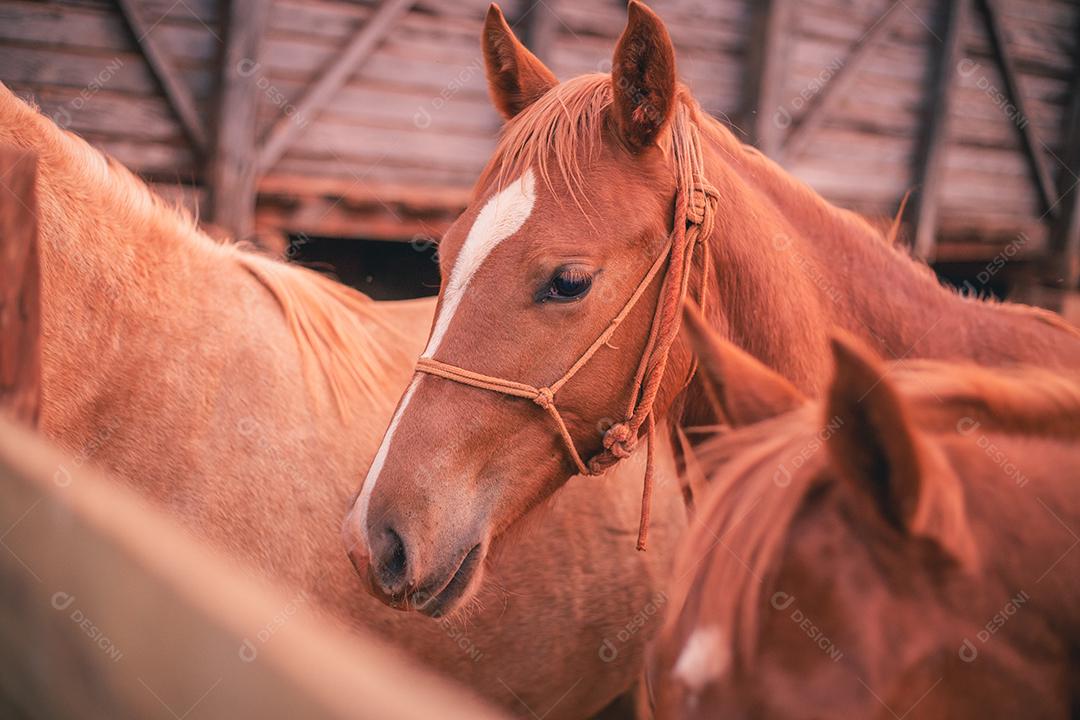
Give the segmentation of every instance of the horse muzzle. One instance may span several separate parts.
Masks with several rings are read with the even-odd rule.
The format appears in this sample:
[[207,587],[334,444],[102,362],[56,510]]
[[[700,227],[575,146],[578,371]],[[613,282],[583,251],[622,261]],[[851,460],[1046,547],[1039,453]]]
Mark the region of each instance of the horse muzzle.
[[409,534],[399,531],[391,524],[383,524],[376,528],[369,528],[366,535],[349,514],[342,531],[348,556],[368,592],[390,607],[404,611],[415,611],[430,617],[442,617],[458,609],[479,585],[488,544],[482,540],[458,545],[449,553],[433,553],[430,548],[421,548],[409,542]]

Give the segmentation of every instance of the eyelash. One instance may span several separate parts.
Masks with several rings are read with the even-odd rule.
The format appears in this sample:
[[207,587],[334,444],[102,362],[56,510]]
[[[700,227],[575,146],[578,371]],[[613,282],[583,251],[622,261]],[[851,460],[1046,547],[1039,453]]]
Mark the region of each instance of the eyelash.
[[[578,300],[587,295],[592,286],[593,276],[586,271],[575,268],[559,268],[536,300],[541,303],[549,301],[562,302],[570,302]],[[566,294],[567,285],[583,285],[584,287],[574,294]],[[559,284],[564,286],[561,290]]]

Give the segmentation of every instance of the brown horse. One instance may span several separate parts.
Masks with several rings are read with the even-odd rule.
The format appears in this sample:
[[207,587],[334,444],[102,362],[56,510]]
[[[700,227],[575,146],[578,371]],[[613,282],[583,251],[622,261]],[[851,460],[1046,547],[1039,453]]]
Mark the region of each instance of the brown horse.
[[474,200],[439,245],[443,275],[437,319],[416,375],[400,404],[346,524],[346,542],[376,595],[395,605],[421,595],[429,612],[458,608],[481,584],[484,557],[500,535],[559,489],[575,471],[598,472],[632,451],[639,436],[652,436],[650,428],[713,422],[686,339],[679,332],[679,304],[687,294],[705,302],[710,323],[805,392],[818,392],[829,376],[828,332],[835,326],[848,330],[888,357],[969,358],[985,364],[1026,360],[1051,366],[1080,365],[1080,335],[1050,314],[1024,307],[968,300],[940,286],[928,269],[906,257],[865,220],[830,204],[704,113],[675,75],[674,51],[663,23],[639,2],[631,1],[627,26],[615,49],[611,75],[587,75],[562,83],[514,37],[496,6],[490,9],[482,38],[490,91],[507,122],[495,154],[476,187]]
[[823,402],[808,403],[788,381],[700,325],[697,331],[711,358],[703,362],[721,404],[739,429],[704,443],[697,457],[711,483],[679,556],[667,618],[647,674],[660,718],[1070,718],[1076,711],[1077,652],[1080,646],[1080,496],[1080,383],[1038,368],[991,369],[929,360],[887,366],[849,340],[834,342],[836,371]]
[[[312,272],[214,242],[197,230],[190,218],[163,204],[140,181],[0,87],[0,142],[31,149],[38,154],[41,231],[44,433],[72,452],[76,463],[93,461],[134,486],[204,540],[294,591],[294,603],[282,613],[325,611],[350,625],[370,628],[517,713],[579,718],[597,711],[636,680],[648,631],[624,630],[657,593],[686,517],[673,484],[666,493],[660,554],[643,559],[627,542],[636,527],[638,493],[630,479],[641,469],[628,468],[626,479],[578,480],[537,526],[507,547],[468,614],[439,622],[394,611],[363,593],[340,543],[340,517],[351,501],[351,481],[369,465],[430,327],[434,302],[376,303]],[[56,481],[69,483],[68,467],[60,467]]]

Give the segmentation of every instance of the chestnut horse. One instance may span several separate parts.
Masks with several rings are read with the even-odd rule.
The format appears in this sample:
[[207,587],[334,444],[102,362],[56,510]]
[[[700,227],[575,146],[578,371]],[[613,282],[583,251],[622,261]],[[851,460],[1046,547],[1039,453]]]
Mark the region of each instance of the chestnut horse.
[[[467,617],[436,621],[394,611],[363,593],[340,543],[340,517],[350,502],[351,480],[369,465],[431,324],[434,302],[378,303],[314,273],[213,241],[197,230],[191,219],[162,203],[129,172],[48,120],[0,85],[0,143],[32,149],[39,157],[42,293],[43,431],[82,462],[93,461],[134,486],[204,540],[294,591],[296,602],[282,613],[324,611],[352,626],[369,627],[514,712],[579,718],[596,712],[638,678],[647,630],[620,636],[636,613],[654,599],[686,518],[675,486],[666,491],[661,549],[656,558],[642,558],[627,542],[636,527],[638,493],[630,478],[574,481],[565,497],[535,528],[507,547]],[[57,481],[65,483],[68,468],[58,468]]]
[[680,304],[687,295],[705,303],[710,323],[805,393],[817,393],[828,378],[830,327],[844,328],[889,357],[965,358],[995,365],[1025,360],[1049,366],[1080,366],[1080,334],[1049,313],[1019,306],[973,301],[940,286],[928,268],[909,259],[868,222],[827,202],[704,113],[675,75],[674,49],[662,21],[641,3],[630,1],[628,22],[614,52],[612,71],[560,82],[513,35],[497,7],[490,8],[482,38],[490,93],[507,121],[495,154],[475,187],[474,200],[439,245],[443,277],[437,317],[426,349],[346,521],[345,540],[375,595],[400,606],[417,594],[443,613],[460,606],[482,584],[484,556],[506,530],[559,489],[576,471],[599,472],[632,452],[639,437],[715,421],[695,374],[693,355],[680,328]]
[[788,381],[698,325],[704,344],[711,345],[712,360],[702,362],[737,430],[699,445],[698,461],[710,479],[709,490],[679,555],[668,615],[647,670],[658,718],[1071,718],[1076,712],[1077,651],[1080,646],[1080,517],[1080,383],[1038,367],[995,369],[925,360],[887,366],[850,340],[834,342],[836,372],[822,402],[807,402]]

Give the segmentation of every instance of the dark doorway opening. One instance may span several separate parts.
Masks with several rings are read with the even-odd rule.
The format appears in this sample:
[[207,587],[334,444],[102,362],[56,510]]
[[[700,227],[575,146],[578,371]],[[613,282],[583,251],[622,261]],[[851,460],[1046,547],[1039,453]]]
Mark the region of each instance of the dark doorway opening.
[[939,279],[959,290],[963,293],[980,297],[991,297],[998,300],[1019,299],[1018,294],[1035,282],[1034,268],[1030,263],[1019,261],[1000,263],[992,262],[943,262],[934,264],[934,269]]
[[430,241],[402,242],[311,237],[303,235],[293,235],[290,239],[286,254],[289,260],[327,274],[377,300],[405,299],[437,295],[439,288],[440,276],[435,243]]

